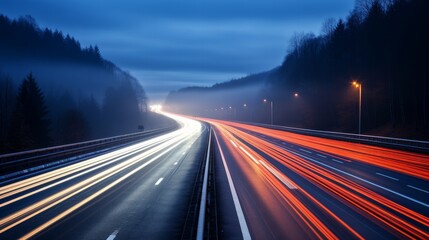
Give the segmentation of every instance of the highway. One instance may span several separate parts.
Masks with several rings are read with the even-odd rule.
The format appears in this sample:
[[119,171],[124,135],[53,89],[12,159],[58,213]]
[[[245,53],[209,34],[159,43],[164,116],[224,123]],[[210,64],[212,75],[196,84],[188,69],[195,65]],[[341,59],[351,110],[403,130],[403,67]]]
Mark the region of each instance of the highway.
[[[63,165],[0,183],[0,239],[195,239],[200,204],[203,174],[206,170],[205,161],[211,161],[210,174],[212,181],[208,186],[206,217],[211,219],[210,233],[203,233],[206,239],[429,239],[429,156],[425,155],[353,143],[308,136],[239,123],[209,119],[192,118],[164,113],[182,125],[178,130],[77,162]],[[210,157],[206,157],[209,141],[213,146]]]
[[30,175],[0,183],[0,239],[143,239],[170,239],[191,238],[194,231],[197,213],[195,209],[198,205],[198,183],[204,157],[207,151],[208,128],[199,122],[178,116],[166,114],[180,123],[181,129],[134,144],[72,164],[61,166]]
[[215,166],[219,238],[224,239],[387,239],[429,239],[429,156],[352,143],[307,136],[243,124],[209,119],[199,119],[210,123],[214,129],[215,143]]

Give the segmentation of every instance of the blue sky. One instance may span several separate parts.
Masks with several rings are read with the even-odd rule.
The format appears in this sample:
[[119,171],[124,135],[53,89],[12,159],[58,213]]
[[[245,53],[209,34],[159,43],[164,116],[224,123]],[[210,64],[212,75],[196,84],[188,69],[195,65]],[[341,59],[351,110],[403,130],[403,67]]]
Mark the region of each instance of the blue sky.
[[80,41],[82,46],[98,45],[103,56],[139,79],[153,104],[162,101],[169,91],[188,86],[205,86],[273,68],[280,65],[287,52],[289,40],[295,32],[311,32],[318,34],[326,18],[344,18],[353,8],[354,0],[149,0],[38,0],[2,0],[0,4],[0,13],[13,18],[29,14],[35,18],[40,27],[46,27],[60,30],[73,36]]

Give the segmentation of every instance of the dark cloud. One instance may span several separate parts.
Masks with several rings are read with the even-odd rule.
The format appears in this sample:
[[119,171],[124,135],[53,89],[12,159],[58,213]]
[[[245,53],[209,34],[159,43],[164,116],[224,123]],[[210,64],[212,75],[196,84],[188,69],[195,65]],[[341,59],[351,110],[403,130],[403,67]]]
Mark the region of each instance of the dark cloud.
[[136,75],[144,85],[151,99],[158,100],[170,90],[189,85],[210,85],[217,82],[228,80],[235,77],[269,69],[280,64],[286,53],[290,36],[295,32],[318,32],[324,20],[330,17],[344,17],[352,9],[354,0],[257,0],[182,0],[158,0],[154,1],[128,0],[121,1],[113,0],[64,0],[60,1],[46,0],[15,0],[0,2],[0,10],[4,14],[15,18],[29,13],[36,19],[40,26],[61,30],[74,36],[81,41],[82,45],[97,44],[101,49],[103,56]]

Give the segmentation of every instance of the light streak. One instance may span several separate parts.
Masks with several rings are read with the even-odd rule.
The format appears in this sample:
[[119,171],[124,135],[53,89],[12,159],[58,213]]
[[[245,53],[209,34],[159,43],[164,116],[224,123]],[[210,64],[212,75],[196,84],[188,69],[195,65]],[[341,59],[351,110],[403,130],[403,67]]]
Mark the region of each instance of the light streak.
[[221,121],[217,121],[218,123],[227,124],[227,125],[265,135],[269,137],[313,149],[318,151],[341,156],[361,162],[383,168],[403,173],[429,181],[429,163],[427,155],[402,151],[367,145],[356,143],[347,142],[297,134],[278,130],[270,129],[249,125],[231,122]]
[[[192,139],[196,139],[202,132],[202,127],[200,123],[196,121],[177,116],[166,114],[180,122],[183,127],[173,132],[106,154],[67,166],[14,183],[4,186],[0,188],[0,199],[8,199],[7,201],[0,203],[2,207],[6,206],[33,195],[61,185],[74,179],[81,178],[84,179],[52,194],[34,203],[17,210],[7,216],[0,219],[0,233],[3,233],[24,222],[28,221],[37,215],[44,213],[60,203],[67,201],[73,205],[68,209],[42,224],[22,237],[24,239],[32,237],[99,196],[142,169],[182,144]],[[96,188],[102,188],[83,200],[76,203],[77,199],[72,197],[76,196],[92,188]],[[162,177],[157,183],[161,182]]]
[[239,222],[240,227],[242,235],[244,240],[249,240],[252,238],[251,237],[243,211],[233,182],[230,171],[225,159],[222,148],[221,147],[216,133],[214,130],[214,135],[218,146],[222,161],[227,177],[234,204]]
[[[256,149],[294,172],[342,203],[353,211],[365,217],[399,238],[429,239],[429,218],[421,213],[412,210],[389,199],[381,194],[361,185],[353,179],[348,178],[340,174],[326,164],[313,160],[309,161],[310,158],[294,151],[288,151],[279,146],[259,137],[245,132],[249,131],[296,144],[300,146],[330,155],[340,156],[358,161],[408,174],[412,176],[427,180],[429,163],[426,156],[394,150],[387,150],[383,153],[384,149],[375,147],[298,135],[275,130],[262,128],[236,123],[204,119],[216,127],[223,136],[224,141],[229,140],[241,146],[253,146],[246,151],[253,156],[257,153],[251,149]],[[289,206],[293,208],[298,220],[304,222],[308,228],[312,232],[319,238],[336,238],[335,234],[323,223],[298,199],[287,185],[281,180],[280,176],[296,186],[298,191],[311,201],[356,238],[363,239],[361,235],[348,223],[341,219],[337,215],[322,204],[303,188],[297,185],[281,171],[272,171],[264,165],[270,162],[258,155],[262,168],[253,168],[255,172],[250,179],[254,182],[257,176],[262,181],[268,180],[277,191],[282,195]],[[311,153],[308,149],[299,148],[302,152]],[[234,157],[234,161],[241,162],[240,158]],[[243,154],[242,159],[248,158],[247,154]],[[240,152],[230,147],[230,151]],[[343,162],[331,157],[333,161]],[[347,176],[352,176],[342,171]],[[388,189],[377,185],[383,189]]]
[[260,163],[246,150],[241,146],[239,147],[241,151],[242,150],[251,160],[252,158],[252,161],[259,165]]

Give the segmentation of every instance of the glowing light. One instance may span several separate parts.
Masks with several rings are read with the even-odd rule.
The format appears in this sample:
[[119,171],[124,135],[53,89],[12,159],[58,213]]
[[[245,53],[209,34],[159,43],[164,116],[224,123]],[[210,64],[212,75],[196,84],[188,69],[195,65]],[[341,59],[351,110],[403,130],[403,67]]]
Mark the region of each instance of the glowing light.
[[152,105],[150,106],[150,110],[154,112],[160,112],[162,109],[162,105],[156,104],[158,105]]
[[[0,233],[8,231],[13,231],[16,226],[50,210],[75,196],[80,196],[82,192],[96,186],[103,187],[98,191],[77,202],[73,202],[74,205],[64,211],[57,210],[58,214],[40,225],[22,237],[24,239],[30,238],[75,211],[121,182],[179,146],[183,145],[184,142],[189,140],[196,141],[201,133],[202,126],[198,121],[175,115],[162,113],[159,108],[160,113],[170,117],[179,122],[182,127],[175,131],[102,155],[23,180],[0,187],[0,199],[8,198],[8,201],[1,203],[1,207],[26,199],[28,204],[18,208],[7,216],[0,219]],[[31,196],[49,189],[53,192],[41,199],[33,199],[29,197]],[[82,180],[62,189],[60,184],[73,182],[78,177],[83,178]],[[59,189],[55,191],[52,189]]]
[[[407,206],[399,204],[376,191],[317,163],[309,160],[297,153],[287,151],[282,147],[247,132],[266,135],[271,138],[319,151],[345,161],[349,159],[407,174],[425,180],[429,180],[429,163],[426,155],[412,153],[359,144],[302,135],[238,123],[208,119],[204,119],[217,129],[227,145],[232,157],[230,161],[235,161],[243,173],[255,188],[259,188],[256,182],[268,184],[279,193],[279,197],[295,212],[297,220],[301,222],[318,238],[334,239],[338,238],[333,231],[335,227],[319,219],[303,202],[301,198],[297,198],[291,191],[299,191],[308,201],[312,202],[323,212],[339,225],[354,238],[363,239],[359,232],[338,216],[311,194],[294,182],[286,175],[269,162],[275,161],[313,184],[327,194],[344,203],[347,207],[388,231],[398,238],[421,239],[429,239],[429,234],[426,229],[429,225],[429,217]],[[257,149],[265,155],[270,157],[270,161],[264,158],[251,148]],[[255,159],[259,159],[260,165],[250,164]],[[246,147],[246,151],[240,151],[242,147]],[[229,145],[239,145],[238,148]],[[265,191],[260,187],[258,191]]]

